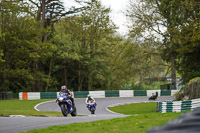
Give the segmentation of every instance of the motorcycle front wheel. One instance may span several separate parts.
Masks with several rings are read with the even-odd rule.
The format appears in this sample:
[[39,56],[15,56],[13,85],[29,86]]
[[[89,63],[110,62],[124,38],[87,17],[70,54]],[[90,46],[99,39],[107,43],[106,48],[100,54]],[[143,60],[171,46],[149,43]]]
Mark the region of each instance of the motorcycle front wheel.
[[95,114],[95,109],[93,107],[91,110],[91,114]]
[[61,104],[60,106],[62,114],[63,114],[63,116],[67,117],[68,113],[68,108],[66,104]]

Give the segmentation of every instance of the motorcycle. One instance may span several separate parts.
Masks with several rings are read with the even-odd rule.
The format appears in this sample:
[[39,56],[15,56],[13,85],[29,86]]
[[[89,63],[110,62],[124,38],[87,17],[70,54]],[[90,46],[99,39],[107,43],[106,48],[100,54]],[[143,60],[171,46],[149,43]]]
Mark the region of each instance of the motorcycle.
[[63,116],[67,117],[68,114],[71,114],[71,116],[76,116],[77,114],[76,107],[73,107],[72,109],[72,102],[69,98],[66,93],[60,92],[58,98],[57,96],[56,103],[57,101],[59,106],[61,109],[61,113],[62,111]]
[[156,100],[158,96],[158,92],[156,92],[155,96],[153,93],[151,97],[149,97],[149,100]]
[[90,114],[95,114],[96,106],[96,104],[94,100],[90,100],[88,103],[88,110],[92,113]]

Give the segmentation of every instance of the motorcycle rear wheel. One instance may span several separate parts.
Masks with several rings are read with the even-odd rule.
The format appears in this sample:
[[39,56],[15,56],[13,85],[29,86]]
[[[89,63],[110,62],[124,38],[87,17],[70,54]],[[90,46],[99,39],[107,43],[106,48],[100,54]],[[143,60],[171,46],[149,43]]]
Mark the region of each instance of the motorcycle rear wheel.
[[74,107],[72,112],[71,113],[72,118],[73,117],[77,116],[77,114],[76,107]]

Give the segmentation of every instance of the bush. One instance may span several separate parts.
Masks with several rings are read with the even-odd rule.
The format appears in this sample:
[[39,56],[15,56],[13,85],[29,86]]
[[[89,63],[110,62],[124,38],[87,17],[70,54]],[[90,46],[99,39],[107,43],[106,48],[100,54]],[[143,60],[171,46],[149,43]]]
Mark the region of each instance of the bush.
[[176,95],[176,100],[181,100],[185,97],[188,97],[191,101],[191,99],[195,99],[200,98],[200,77],[198,77],[191,79],[185,86],[185,87],[180,90]]

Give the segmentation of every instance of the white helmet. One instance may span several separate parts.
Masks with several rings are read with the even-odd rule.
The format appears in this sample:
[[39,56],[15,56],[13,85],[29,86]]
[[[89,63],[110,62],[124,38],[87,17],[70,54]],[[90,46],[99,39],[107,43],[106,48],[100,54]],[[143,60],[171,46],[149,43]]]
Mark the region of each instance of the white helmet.
[[67,88],[64,84],[61,88],[61,91],[65,92],[67,89]]
[[90,98],[92,97],[88,94],[87,97]]

